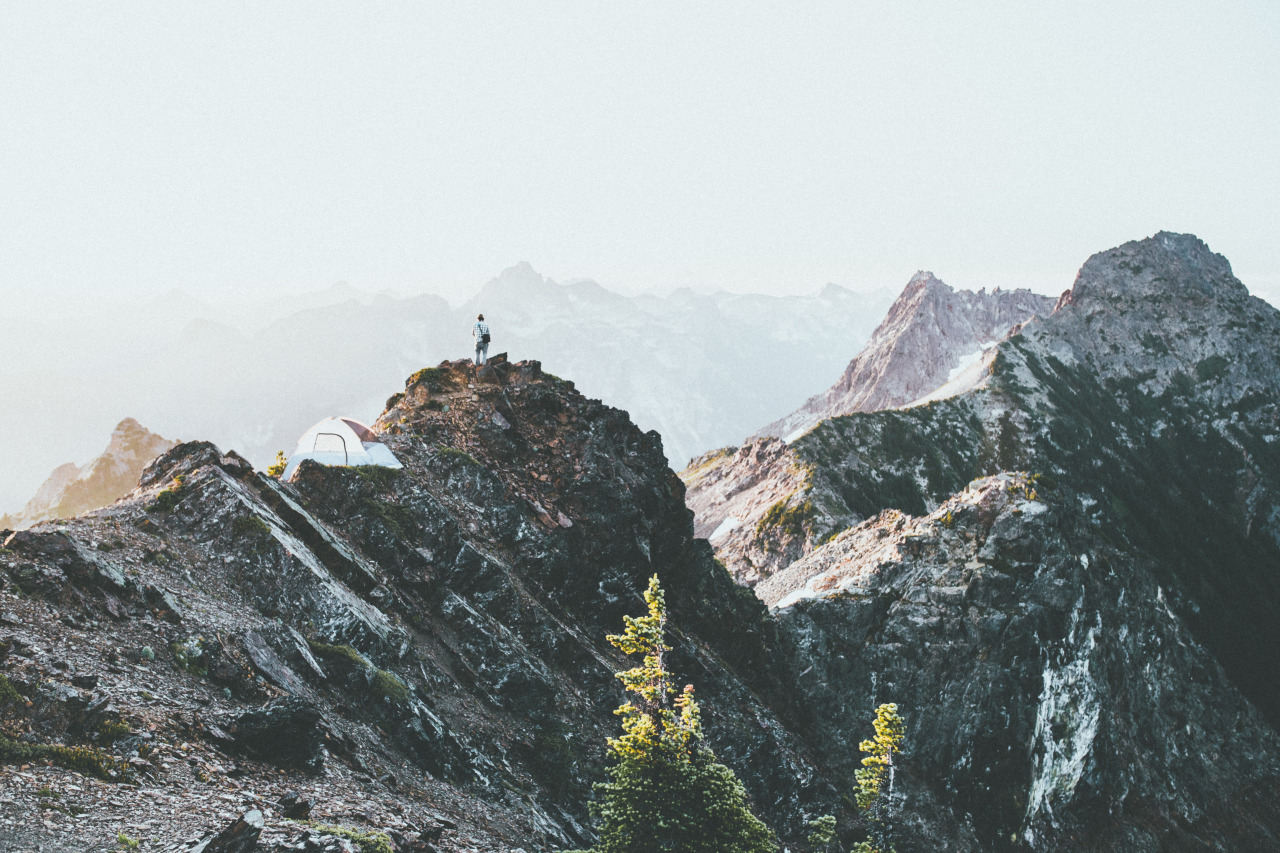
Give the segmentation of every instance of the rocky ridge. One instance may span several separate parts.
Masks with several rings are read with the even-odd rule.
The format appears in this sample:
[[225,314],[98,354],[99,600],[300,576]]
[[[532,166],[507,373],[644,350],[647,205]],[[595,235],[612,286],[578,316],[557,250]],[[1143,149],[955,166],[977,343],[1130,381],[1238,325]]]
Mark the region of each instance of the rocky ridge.
[[1054,308],[1054,300],[1023,289],[1008,291],[956,291],[929,272],[920,271],[910,280],[870,339],[833,386],[806,401],[799,409],[759,430],[753,437],[772,436],[790,441],[824,419],[839,415],[910,405],[958,379],[990,349],[1021,324]]
[[124,418],[113,430],[107,447],[101,454],[83,467],[68,463],[57,467],[17,515],[0,515],[0,528],[21,529],[44,520],[72,517],[110,504],[135,488],[142,470],[154,459],[177,444],[151,432],[132,418]]
[[[33,837],[55,850],[56,835],[110,847],[116,832],[148,838],[144,849],[188,850],[236,809],[260,808],[267,817],[259,849],[290,850],[302,831],[283,819],[287,793],[314,801],[313,818],[361,832],[391,831],[398,850],[552,850],[589,841],[586,805],[622,693],[613,674],[623,663],[604,640],[639,603],[638,592],[655,571],[670,591],[679,633],[672,661],[709,701],[708,730],[719,753],[749,779],[754,800],[782,833],[800,833],[807,802],[834,802],[837,790],[784,718],[795,711],[764,663],[765,610],[718,568],[706,543],[694,539],[680,481],[665,466],[658,437],[529,363],[509,364],[500,356],[476,377],[465,361],[419,371],[391,401],[376,427],[406,469],[327,468],[306,462],[287,486],[262,475],[237,455],[198,441],[177,446],[146,469],[137,491],[106,510],[5,535],[1,558],[6,655],[0,669],[21,697],[5,707],[10,738],[101,748],[107,780],[133,775],[147,793],[89,782],[92,769],[25,768],[1,819],[12,829],[40,815]],[[41,787],[60,793],[58,802],[35,796]]]
[[[327,849],[384,830],[396,850],[552,850],[590,840],[585,804],[616,722],[618,658],[604,641],[656,571],[672,604],[673,668],[700,691],[710,743],[746,784],[754,806],[791,850],[805,850],[805,820],[833,813],[845,848],[866,835],[847,797],[876,703],[897,701],[909,724],[899,774],[899,851],[1271,849],[1277,842],[1280,775],[1269,651],[1276,596],[1274,394],[1266,364],[1234,365],[1236,351],[1274,360],[1280,328],[1194,237],[1160,235],[1092,258],[1058,311],[994,348],[986,382],[961,396],[906,409],[831,418],[789,446],[773,438],[704,462],[708,483],[733,466],[764,501],[770,478],[781,493],[760,538],[797,551],[749,591],[734,584],[695,530],[682,482],[665,467],[658,437],[530,363],[495,362],[477,375],[462,361],[414,373],[374,426],[405,470],[301,467],[294,483],[280,484],[205,442],[178,446],[149,467],[134,494],[105,510],[7,535],[0,553],[0,671],[16,690],[0,701],[4,734],[31,749],[53,743],[101,747],[96,764],[4,766],[0,838],[58,850],[57,834],[109,847],[116,832],[145,834],[144,848],[191,852],[224,830],[265,850]],[[1145,379],[1093,368],[1164,329],[1182,337]],[[1163,287],[1174,293],[1159,326],[1146,322],[1140,308]],[[303,800],[322,827],[292,824]]]
[[[1274,729],[1280,720],[1275,625],[1280,614],[1280,452],[1280,312],[1248,294],[1226,262],[1193,236],[1163,233],[1091,257],[1051,315],[1033,320],[986,356],[986,375],[965,393],[908,408],[830,418],[788,446],[769,438],[696,461],[685,474],[700,531],[722,524],[727,506],[738,525],[716,541],[718,555],[737,577],[752,581],[783,626],[799,618],[840,626],[806,642],[791,668],[813,671],[833,697],[872,690],[906,705],[918,700],[946,734],[965,725],[945,707],[947,690],[964,690],[970,713],[995,698],[1012,738],[1001,746],[1011,764],[1002,783],[987,783],[961,753],[969,738],[921,750],[931,760],[949,749],[956,761],[936,777],[1002,799],[1004,817],[974,829],[982,843],[1013,849],[1268,849],[1273,846]],[[1200,726],[1227,708],[1229,731],[1248,731],[1249,750],[1235,759],[1235,779],[1214,782],[1252,805],[1258,820],[1244,819],[1227,800],[1198,785],[1226,748]],[[1013,488],[1053,499],[1027,499],[1000,514],[973,478],[1018,469],[1038,472]],[[1164,613],[1174,630],[1159,645],[1193,654],[1152,679],[1152,650],[1134,646],[1131,638],[1152,636],[1152,613]],[[937,580],[914,601],[923,609],[884,620],[904,593],[903,564]],[[1059,590],[1057,627],[1017,628],[1018,619],[1048,601],[1048,584]],[[892,690],[880,690],[902,653],[935,643],[965,650],[947,661],[908,654]],[[992,634],[981,629],[988,581],[1017,592],[1020,570],[1031,584],[996,606]],[[986,534],[970,528],[964,543],[942,547],[971,512],[993,524]],[[1194,737],[1172,752],[1153,756],[1147,738],[1178,740],[1171,723]],[[846,671],[823,670],[837,644],[846,648]],[[964,676],[975,660],[996,660],[996,669]],[[1149,734],[1116,742],[1098,734],[1145,731]],[[1164,717],[1177,691],[1188,703]],[[1016,638],[1029,630],[1035,639],[1024,648]],[[1188,825],[1167,829],[1181,812]]]

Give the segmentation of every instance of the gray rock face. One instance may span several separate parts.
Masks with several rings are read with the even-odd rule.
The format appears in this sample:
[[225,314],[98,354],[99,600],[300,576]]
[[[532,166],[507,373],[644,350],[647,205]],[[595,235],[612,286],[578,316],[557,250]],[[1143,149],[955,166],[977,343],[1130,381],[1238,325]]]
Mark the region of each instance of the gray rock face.
[[1037,315],[1050,313],[1055,301],[1026,290],[979,292],[957,291],[923,270],[912,278],[861,352],[851,361],[839,380],[830,388],[806,401],[798,410],[760,430],[755,436],[772,436],[789,440],[826,418],[856,412],[874,411],[911,404],[946,384],[1018,326]]
[[[815,717],[833,739],[880,700],[918,707],[928,792],[904,792],[918,838],[955,849],[1271,849],[1278,819],[1275,727],[1280,722],[1280,312],[1250,296],[1228,266],[1194,236],[1159,234],[1092,257],[1051,315],[1030,322],[989,354],[986,377],[965,394],[897,411],[863,412],[826,420],[759,467],[734,467],[754,445],[707,460],[697,475],[717,494],[795,490],[747,528],[750,542],[725,540],[718,555],[736,575],[765,574],[748,555],[774,556],[756,594],[772,605]],[[945,824],[932,798],[945,778],[943,799],[959,824],[930,837]],[[1044,477],[971,478],[1022,468]]]
[[[1271,849],[1280,843],[1280,739],[1170,607],[1154,560],[1115,546],[1101,535],[1102,520],[1082,509],[1079,495],[1015,474],[977,480],[925,518],[890,511],[851,530],[756,587],[772,607],[789,651],[784,666],[797,672],[816,737],[838,743],[847,731],[865,729],[866,708],[891,700],[909,711],[900,836],[911,849],[1069,849],[1074,850]],[[935,797],[946,803],[951,821],[927,823],[919,817],[936,811]],[[1260,809],[1235,811],[1241,795],[1263,804]]]
[[[149,803],[150,794],[181,784],[195,806],[231,785],[274,803],[290,788],[316,801],[311,816],[350,815],[369,829],[403,818],[400,839],[445,850],[559,849],[590,844],[589,784],[603,775],[605,737],[615,734],[621,660],[603,638],[640,609],[639,590],[657,573],[671,603],[671,668],[699,691],[709,743],[745,783],[754,806],[791,849],[803,849],[806,820],[832,813],[844,850],[867,833],[848,800],[876,703],[897,701],[908,725],[895,795],[897,849],[977,851],[1275,850],[1280,829],[1280,652],[1274,627],[1280,620],[1279,314],[1244,295],[1222,263],[1194,238],[1162,235],[1091,258],[1071,298],[990,352],[986,380],[966,393],[920,406],[832,417],[788,446],[773,438],[701,461],[707,492],[762,513],[748,529],[770,565],[753,592],[733,583],[695,527],[682,482],[664,465],[659,437],[530,363],[496,362],[472,394],[470,366],[452,362],[414,374],[375,424],[405,469],[300,467],[296,481],[281,485],[207,443],[181,444],[146,469],[138,490],[107,511],[12,535],[0,551],[5,676],[30,701],[5,705],[29,737],[108,745],[117,759],[158,783],[100,805],[203,837],[216,822]],[[273,716],[295,702],[316,710],[324,748],[323,776],[276,765],[237,749],[238,720]],[[296,827],[265,826],[262,846],[302,843]],[[117,716],[94,722],[105,699]]]

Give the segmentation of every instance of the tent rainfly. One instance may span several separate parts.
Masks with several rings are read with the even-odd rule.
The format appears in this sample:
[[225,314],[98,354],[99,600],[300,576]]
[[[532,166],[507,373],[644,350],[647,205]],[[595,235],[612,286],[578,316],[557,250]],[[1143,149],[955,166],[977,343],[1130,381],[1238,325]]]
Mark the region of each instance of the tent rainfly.
[[305,459],[311,459],[321,464],[333,466],[350,466],[373,465],[395,468],[403,467],[388,447],[378,441],[377,436],[364,424],[349,418],[331,417],[321,421],[309,429],[301,436],[282,476],[282,480],[291,480],[299,464]]

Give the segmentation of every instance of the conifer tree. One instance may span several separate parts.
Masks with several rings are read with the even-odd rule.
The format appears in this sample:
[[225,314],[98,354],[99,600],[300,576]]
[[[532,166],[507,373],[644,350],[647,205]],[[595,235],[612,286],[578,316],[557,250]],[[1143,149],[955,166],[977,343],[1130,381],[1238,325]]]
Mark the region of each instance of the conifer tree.
[[851,853],[888,853],[892,851],[890,818],[893,806],[892,794],[895,777],[895,755],[900,752],[906,725],[897,712],[897,705],[890,703],[878,706],[874,723],[875,737],[862,741],[859,747],[866,755],[862,760],[863,767],[856,771],[857,788],[855,796],[858,807],[867,812],[872,834],[867,840],[856,845]]
[[612,761],[608,781],[597,784],[592,812],[598,821],[599,840],[589,853],[774,853],[778,849],[771,831],[750,812],[742,784],[728,767],[718,763],[702,741],[700,710],[691,685],[677,692],[665,667],[665,633],[666,611],[664,594],[655,575],[646,590],[647,615],[625,618],[625,632],[606,638],[625,654],[641,656],[640,665],[616,674],[633,698],[614,711],[622,720],[623,736],[607,740]]

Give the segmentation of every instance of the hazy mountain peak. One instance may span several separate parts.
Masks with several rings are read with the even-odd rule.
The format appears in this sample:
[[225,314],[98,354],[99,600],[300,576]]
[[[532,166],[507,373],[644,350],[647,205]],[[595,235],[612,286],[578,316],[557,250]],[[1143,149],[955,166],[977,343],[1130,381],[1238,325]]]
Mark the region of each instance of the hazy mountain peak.
[[45,520],[71,517],[109,505],[127,493],[135,486],[142,471],[152,460],[176,444],[149,431],[132,417],[126,417],[117,424],[103,453],[82,468],[70,463],[58,466],[18,515],[0,517],[0,527],[24,528]]
[[911,278],[864,349],[849,364],[841,378],[826,391],[809,399],[795,412],[763,428],[756,435],[792,438],[828,417],[853,412],[903,406],[919,400],[954,379],[996,341],[1003,339],[1011,329],[1039,313],[1049,313],[1054,300],[1026,291],[958,292],[927,271],[919,271]]

